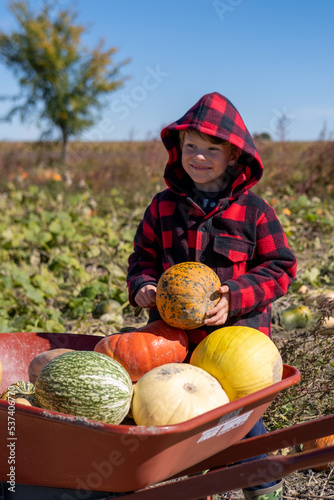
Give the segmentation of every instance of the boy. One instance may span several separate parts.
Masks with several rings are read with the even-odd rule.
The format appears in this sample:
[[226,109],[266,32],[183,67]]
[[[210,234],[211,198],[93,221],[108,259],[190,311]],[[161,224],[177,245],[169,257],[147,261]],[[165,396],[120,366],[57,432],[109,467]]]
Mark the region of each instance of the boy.
[[[217,305],[208,312],[205,322],[207,333],[221,326],[243,325],[255,328],[271,337],[271,303],[286,293],[296,274],[296,259],[289,249],[285,235],[273,209],[261,198],[250,190],[261,178],[263,171],[262,163],[252,139],[240,115],[231,102],[217,92],[204,95],[182,118],[161,130],[161,138],[170,156],[164,174],[167,189],[156,195],[147,209],[135,235],[134,252],[129,256],[128,281],[130,304],[149,309],[149,322],[159,318],[155,303],[157,281],[164,270],[176,263],[187,261],[203,262],[214,270],[221,280],[221,298]],[[269,498],[281,498],[281,486],[271,482],[244,491],[245,498],[259,498],[265,494]],[[251,431],[252,436],[266,432],[261,420]]]

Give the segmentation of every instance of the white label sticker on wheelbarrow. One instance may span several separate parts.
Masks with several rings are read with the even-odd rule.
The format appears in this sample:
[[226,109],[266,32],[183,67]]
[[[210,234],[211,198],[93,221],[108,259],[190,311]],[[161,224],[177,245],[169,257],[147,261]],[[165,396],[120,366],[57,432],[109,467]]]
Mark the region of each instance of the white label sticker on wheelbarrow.
[[250,411],[238,416],[234,417],[229,420],[210,429],[202,433],[202,434],[197,442],[200,442],[208,439],[225,433],[244,424],[247,421],[253,410]]

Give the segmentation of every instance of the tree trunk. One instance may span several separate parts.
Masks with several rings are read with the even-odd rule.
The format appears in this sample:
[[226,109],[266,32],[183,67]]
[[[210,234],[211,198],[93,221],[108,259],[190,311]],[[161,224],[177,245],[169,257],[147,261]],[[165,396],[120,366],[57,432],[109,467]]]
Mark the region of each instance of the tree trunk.
[[61,159],[62,163],[66,163],[67,150],[68,136],[66,130],[62,129],[62,146]]

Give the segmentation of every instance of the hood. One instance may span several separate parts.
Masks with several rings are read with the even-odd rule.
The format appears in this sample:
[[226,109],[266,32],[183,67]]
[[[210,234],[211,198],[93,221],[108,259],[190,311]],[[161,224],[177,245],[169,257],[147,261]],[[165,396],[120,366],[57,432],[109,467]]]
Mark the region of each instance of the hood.
[[167,185],[176,192],[186,195],[193,183],[183,168],[181,162],[181,149],[179,143],[179,131],[187,129],[195,130],[228,141],[242,150],[238,163],[234,168],[235,175],[231,177],[232,181],[230,191],[232,197],[239,195],[256,184],[262,176],[263,166],[251,136],[244,123],[238,111],[230,101],[219,93],[215,92],[203,96],[197,103],[178,120],[164,128],[161,133],[161,139],[169,154],[169,159],[165,169],[164,177]]

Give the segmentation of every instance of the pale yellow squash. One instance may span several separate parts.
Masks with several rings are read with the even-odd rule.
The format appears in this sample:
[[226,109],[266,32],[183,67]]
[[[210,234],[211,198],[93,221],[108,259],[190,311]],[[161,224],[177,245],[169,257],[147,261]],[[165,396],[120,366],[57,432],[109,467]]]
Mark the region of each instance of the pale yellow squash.
[[15,403],[17,403],[27,406],[32,406],[31,402],[27,399],[26,398],[22,398],[20,397],[15,399]]
[[202,340],[195,349],[190,360],[190,364],[202,368],[218,380],[231,401],[252,393],[281,380],[283,365],[279,351],[271,339],[261,332],[253,328],[233,326],[217,329]]
[[175,424],[191,419],[229,402],[228,397],[216,379],[203,370],[187,363],[170,363],[153,369],[142,376],[135,385],[132,406],[132,415],[137,425],[150,426],[157,426]]

